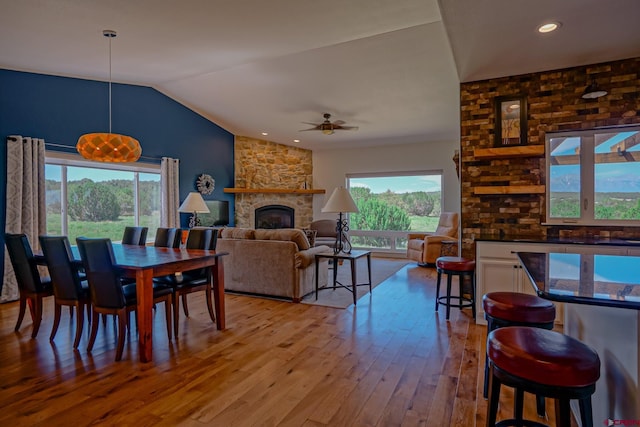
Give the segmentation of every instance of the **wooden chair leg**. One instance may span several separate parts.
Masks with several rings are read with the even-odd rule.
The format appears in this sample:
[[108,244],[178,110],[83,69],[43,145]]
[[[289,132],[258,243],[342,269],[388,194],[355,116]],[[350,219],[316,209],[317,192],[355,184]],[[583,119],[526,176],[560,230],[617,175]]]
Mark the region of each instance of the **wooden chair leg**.
[[212,300],[212,291],[211,287],[208,287],[205,292],[206,296],[206,300],[207,306],[211,320],[215,323],[215,317]]
[[61,315],[61,306],[57,301],[55,302],[54,303],[54,319],[51,333],[49,339],[51,341],[53,341],[57,332],[59,326]]
[[[99,321],[99,313],[94,310],[92,310],[92,319],[93,317],[91,332],[88,345],[87,346],[87,351],[91,353],[96,338],[98,329]],[[103,320],[105,316],[106,315],[104,315]]]
[[76,318],[76,330],[74,342],[73,346],[74,350],[78,348],[80,340],[82,335],[84,319],[84,303],[78,302],[77,310],[78,312]]
[[168,338],[170,342],[172,338],[172,328],[173,330],[172,321],[171,311],[172,301],[172,295],[169,295],[167,299],[164,300],[165,310],[166,323]]
[[37,297],[33,299],[34,303],[33,311],[34,311],[33,325],[33,329],[31,337],[35,339],[39,330],[41,324],[43,311],[43,301],[41,297]]
[[187,294],[182,294],[181,296],[182,300],[182,304],[184,313],[186,317],[189,317],[189,312],[187,302]]
[[26,311],[27,300],[25,299],[27,298],[22,295],[20,295],[19,304],[19,312],[17,322],[14,329],[16,331],[18,331],[24,318]]
[[179,303],[180,299],[178,295],[179,294],[174,293],[172,296],[173,314],[173,319],[174,325],[173,329],[174,333],[174,336],[176,340],[178,339],[178,335],[179,315]]
[[124,347],[126,328],[127,330],[128,317],[128,313],[126,309],[122,309],[117,315],[118,319],[117,340],[116,356],[115,360],[120,361],[122,357]]

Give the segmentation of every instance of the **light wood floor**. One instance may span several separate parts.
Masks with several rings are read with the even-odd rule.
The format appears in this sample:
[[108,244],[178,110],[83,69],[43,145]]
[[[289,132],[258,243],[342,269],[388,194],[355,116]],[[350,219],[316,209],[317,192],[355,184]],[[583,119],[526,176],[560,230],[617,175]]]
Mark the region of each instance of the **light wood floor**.
[[[71,351],[74,329],[66,308],[54,344],[49,342],[53,302],[46,302],[43,324],[36,340],[30,339],[31,323],[28,313],[19,333],[13,331],[17,313],[17,303],[1,304],[0,308],[0,426],[35,425],[133,425],[137,427],[157,425],[220,426],[484,426],[487,402],[481,396],[486,328],[471,322],[471,309],[453,309],[450,321],[445,321],[444,310],[434,311],[435,271],[410,264],[346,310],[233,295],[226,295],[228,330],[218,332],[207,317],[205,301],[198,295],[190,296],[191,319],[181,316],[179,339],[168,344],[162,307],[154,315],[154,363],[139,363],[134,329],[127,341],[122,362],[115,362],[114,323],[109,319],[106,329],[101,325],[92,355],[86,352],[87,326],[78,352]],[[503,392],[500,417],[506,417],[511,410],[511,394]],[[534,399],[527,396],[525,416],[535,418]]]

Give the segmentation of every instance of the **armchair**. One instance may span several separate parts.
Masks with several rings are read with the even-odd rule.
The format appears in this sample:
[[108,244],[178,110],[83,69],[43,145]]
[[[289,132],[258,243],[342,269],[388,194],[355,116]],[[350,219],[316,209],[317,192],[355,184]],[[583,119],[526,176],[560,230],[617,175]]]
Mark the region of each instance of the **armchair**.
[[436,231],[432,233],[409,233],[407,245],[407,258],[417,261],[418,265],[423,266],[434,265],[437,259],[440,255],[442,241],[458,239],[458,213],[454,212],[442,212],[439,221]]

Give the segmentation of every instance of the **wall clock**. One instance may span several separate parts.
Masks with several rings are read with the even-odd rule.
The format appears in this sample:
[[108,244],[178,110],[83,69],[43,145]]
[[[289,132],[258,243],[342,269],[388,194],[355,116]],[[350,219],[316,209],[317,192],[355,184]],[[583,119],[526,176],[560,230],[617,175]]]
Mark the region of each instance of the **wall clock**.
[[202,174],[197,178],[196,183],[197,189],[201,194],[206,195],[211,194],[214,190],[215,186],[215,182],[213,178],[207,174]]

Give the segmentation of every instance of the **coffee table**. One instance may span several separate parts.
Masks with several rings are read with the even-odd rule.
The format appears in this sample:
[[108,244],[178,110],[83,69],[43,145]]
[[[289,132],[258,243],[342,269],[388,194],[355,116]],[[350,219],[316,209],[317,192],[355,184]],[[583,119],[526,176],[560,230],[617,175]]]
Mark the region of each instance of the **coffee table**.
[[[353,299],[354,305],[356,305],[357,295],[357,286],[369,286],[369,293],[372,289],[371,278],[371,251],[361,250],[353,250],[349,253],[337,253],[330,252],[320,253],[315,255],[315,282],[316,300],[318,299],[319,285],[318,281],[319,275],[319,268],[320,260],[324,258],[332,260],[333,266],[333,286],[328,286],[321,289],[331,289],[335,290],[338,286],[350,291],[353,295]],[[337,281],[337,270],[340,263],[345,260],[349,260],[351,269],[351,285],[346,285]],[[367,257],[368,279],[368,283],[357,283],[356,270],[355,264],[356,260],[363,257]]]

